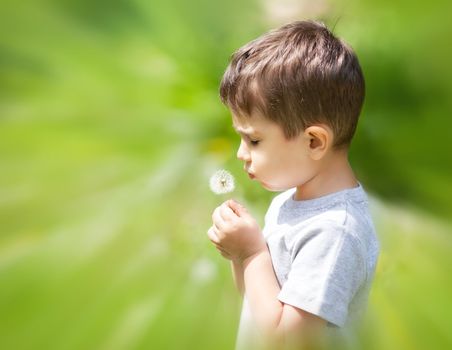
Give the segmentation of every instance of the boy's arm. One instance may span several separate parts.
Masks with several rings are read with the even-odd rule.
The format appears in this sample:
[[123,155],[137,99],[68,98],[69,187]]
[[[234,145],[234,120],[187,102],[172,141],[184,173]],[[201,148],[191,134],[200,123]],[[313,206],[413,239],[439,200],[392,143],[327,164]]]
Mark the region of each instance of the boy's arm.
[[317,316],[292,306],[285,304],[278,300],[278,296],[280,288],[273,270],[271,257],[267,248],[243,261],[244,281],[245,292],[249,303],[252,314],[263,334],[270,334],[274,340],[293,344],[299,346],[302,344],[311,348],[315,347],[318,343],[322,328],[326,325],[326,321]]
[[[258,225],[248,212],[241,206],[233,201],[228,201],[214,211],[213,218],[214,224],[208,233],[211,240],[224,255],[234,261],[233,268],[237,284],[246,294],[252,313],[257,324],[264,334],[270,334],[272,339],[288,341],[292,340],[297,344],[308,339],[308,333],[315,334],[314,330],[320,330],[327,322],[319,317],[279,301],[278,296],[280,288],[274,272],[270,254]],[[243,276],[243,282],[241,282],[240,276]]]
[[243,264],[239,261],[235,260],[231,260],[231,266],[233,277],[234,282],[237,289],[242,297],[244,294],[244,287],[243,268]]

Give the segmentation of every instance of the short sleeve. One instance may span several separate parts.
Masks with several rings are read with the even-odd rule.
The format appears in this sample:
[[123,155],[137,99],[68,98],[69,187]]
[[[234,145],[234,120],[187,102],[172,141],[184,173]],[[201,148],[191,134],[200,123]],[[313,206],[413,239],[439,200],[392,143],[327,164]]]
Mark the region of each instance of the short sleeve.
[[316,315],[335,325],[340,327],[344,325],[347,318],[349,305],[357,290],[364,281],[366,274],[364,261],[357,238],[345,231],[343,226],[333,223],[313,230],[294,245],[293,259],[290,270],[278,296],[280,301]]

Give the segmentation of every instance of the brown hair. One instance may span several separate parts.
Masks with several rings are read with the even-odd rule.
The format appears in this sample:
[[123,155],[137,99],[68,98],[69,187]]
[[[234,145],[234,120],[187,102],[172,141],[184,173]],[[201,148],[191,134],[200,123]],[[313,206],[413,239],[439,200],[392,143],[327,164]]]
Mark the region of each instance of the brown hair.
[[276,30],[271,31],[243,46],[233,54],[220,85],[220,94],[222,102],[238,116],[249,116],[256,110],[282,127],[286,138],[293,138],[308,127],[315,124],[324,123],[331,127],[334,133],[334,146],[338,148],[349,144],[354,134],[364,98],[364,78],[356,55],[348,45],[333,35],[322,23],[311,21],[298,21],[286,25]]

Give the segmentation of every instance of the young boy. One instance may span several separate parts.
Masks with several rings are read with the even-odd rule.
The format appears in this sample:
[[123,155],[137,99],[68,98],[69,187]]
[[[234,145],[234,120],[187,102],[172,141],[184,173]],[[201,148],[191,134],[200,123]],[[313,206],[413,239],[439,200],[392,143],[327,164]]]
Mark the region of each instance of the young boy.
[[234,129],[242,136],[237,156],[244,164],[244,170],[267,190],[284,192],[274,198],[265,217],[265,226],[262,232],[254,219],[243,206],[232,200],[227,201],[213,211],[213,225],[208,231],[209,238],[224,257],[232,261],[234,281],[244,297],[237,346],[242,349],[321,346],[319,340],[325,339],[327,334],[342,333],[358,320],[359,315],[365,307],[379,252],[379,246],[367,205],[367,197],[348,163],[348,149],[355,130],[364,98],[364,80],[358,60],[351,48],[332,34],[323,24],[310,21],[298,21],[266,34],[240,48],[233,56],[221,83],[220,93],[223,103],[231,109]]

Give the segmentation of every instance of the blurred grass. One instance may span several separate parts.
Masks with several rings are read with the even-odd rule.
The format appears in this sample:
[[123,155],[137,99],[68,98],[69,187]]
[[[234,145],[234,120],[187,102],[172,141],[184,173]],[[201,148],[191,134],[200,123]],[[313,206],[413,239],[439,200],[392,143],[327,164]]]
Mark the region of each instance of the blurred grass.
[[[0,349],[229,349],[233,347],[241,302],[233,288],[227,263],[212,249],[205,235],[212,209],[223,199],[208,193],[207,178],[216,167],[228,167],[236,176],[239,185],[235,195],[248,204],[260,221],[271,195],[246,179],[233,155],[238,138],[233,134],[228,113],[217,98],[218,83],[231,52],[273,25],[277,15],[260,2],[160,1],[19,1],[3,0],[0,15]],[[335,30],[357,49],[367,80],[367,99],[351,158],[361,180],[376,198],[372,206],[383,247],[371,299],[369,315],[362,332],[358,349],[398,349],[449,348],[452,343],[448,330],[452,291],[451,270],[451,166],[447,136],[450,131],[451,92],[448,39],[450,32],[445,26],[450,6],[446,1],[378,3],[338,0],[316,15],[332,25],[339,18]],[[309,4],[305,6],[291,14],[296,18],[309,15]]]

